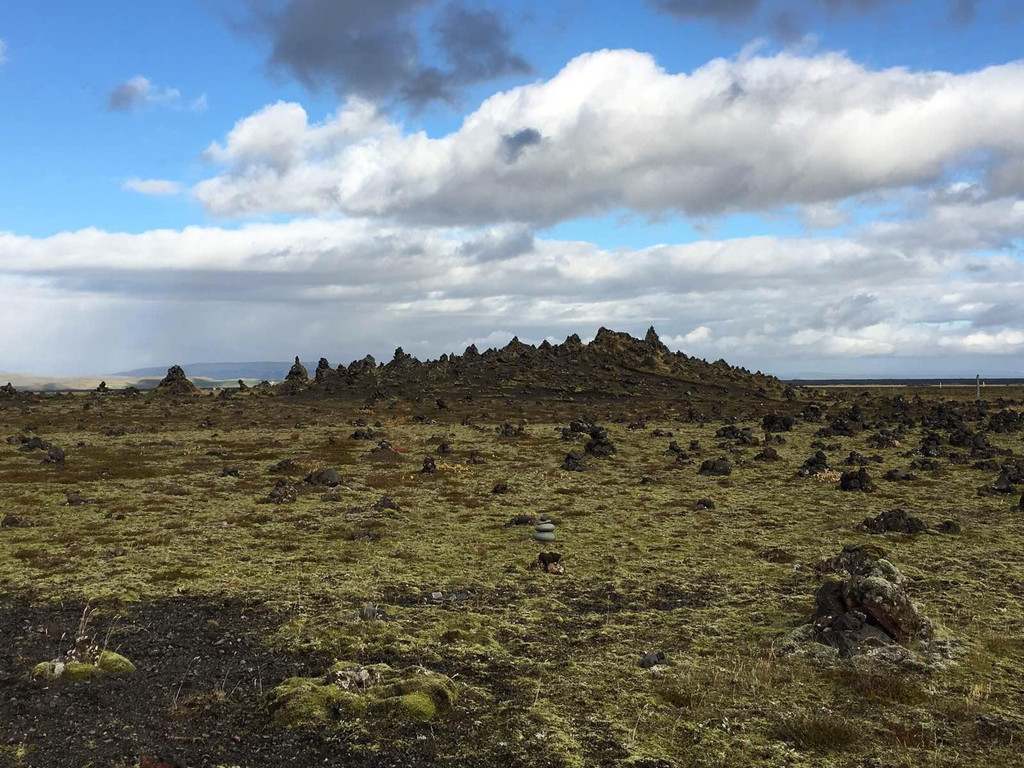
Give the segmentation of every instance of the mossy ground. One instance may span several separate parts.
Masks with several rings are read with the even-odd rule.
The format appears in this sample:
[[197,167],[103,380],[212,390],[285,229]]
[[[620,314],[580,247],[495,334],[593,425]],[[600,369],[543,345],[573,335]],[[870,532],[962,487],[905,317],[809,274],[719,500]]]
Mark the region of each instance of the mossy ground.
[[[277,618],[264,643],[276,651],[431,671],[454,681],[460,696],[451,713],[397,735],[351,734],[365,749],[382,755],[426,734],[438,760],[510,765],[765,766],[982,766],[1023,764],[1024,705],[1024,519],[1013,498],[976,496],[995,473],[947,463],[912,482],[886,483],[884,471],[910,465],[901,453],[920,441],[915,430],[900,449],[869,449],[865,437],[826,439],[843,447],[829,454],[834,467],[852,450],[884,456],[884,464],[868,466],[879,490],[871,494],[840,492],[833,483],[794,477],[820,425],[800,424],[779,448],[781,462],[753,462],[757,447],[730,456],[735,469],[728,479],[698,476],[699,460],[724,455],[713,436],[721,422],[681,423],[671,407],[622,406],[654,415],[645,431],[602,419],[619,451],[578,474],[558,469],[567,451],[583,445],[563,442],[555,429],[585,409],[563,404],[557,420],[547,409],[489,403],[449,414],[410,406],[361,411],[352,403],[250,397],[174,399],[50,395],[0,410],[0,435],[38,434],[67,450],[66,470],[39,464],[42,455],[0,444],[0,514],[20,523],[0,530],[0,585],[7,594],[28,596],[36,605],[89,600],[110,615],[176,596],[256,601]],[[948,668],[891,679],[845,663],[826,666],[775,654],[774,642],[809,618],[819,577],[811,566],[849,543],[879,543],[909,579],[908,591],[960,655]],[[869,536],[853,529],[862,519],[900,505],[933,525],[954,518],[963,535]],[[364,459],[372,443],[349,440],[351,419],[381,420],[381,437],[406,450],[403,464],[380,464]],[[276,478],[266,469],[285,457],[296,460],[297,503],[263,503]],[[323,466],[342,473],[339,503],[320,500],[323,489],[301,490],[304,474]],[[554,545],[532,542],[529,527],[502,527],[509,517],[546,514],[558,523]],[[566,573],[559,577],[528,569],[542,547],[562,552]],[[701,440],[703,455],[684,465],[663,454],[670,441]],[[492,428],[507,416],[530,418],[525,438],[499,438]],[[663,651],[672,663],[660,676],[637,666],[646,651]],[[0,743],[31,745],[32,734],[6,732],[0,723]],[[1022,452],[1018,435],[990,435],[996,445]],[[370,509],[384,492],[401,506],[397,513]],[[357,610],[375,604],[382,619],[359,620]],[[436,457],[437,474],[419,474],[421,459]],[[71,488],[91,503],[63,506]],[[690,511],[701,497],[715,501],[714,511]],[[436,455],[441,439],[451,440],[453,455]],[[466,412],[487,429],[459,425]],[[498,480],[508,481],[508,494],[490,493]],[[469,452],[478,451],[487,463],[469,465]],[[240,477],[221,477],[224,466],[237,467]],[[655,428],[673,431],[673,438],[652,437]],[[416,412],[436,421],[416,423]]]

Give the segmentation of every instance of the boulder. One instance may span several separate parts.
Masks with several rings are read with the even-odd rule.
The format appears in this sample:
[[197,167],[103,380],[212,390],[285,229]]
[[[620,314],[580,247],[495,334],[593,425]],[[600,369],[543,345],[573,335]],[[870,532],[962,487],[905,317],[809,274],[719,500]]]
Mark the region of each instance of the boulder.
[[712,476],[727,476],[732,474],[732,464],[724,457],[722,458],[705,460],[702,464],[699,470],[699,475]]

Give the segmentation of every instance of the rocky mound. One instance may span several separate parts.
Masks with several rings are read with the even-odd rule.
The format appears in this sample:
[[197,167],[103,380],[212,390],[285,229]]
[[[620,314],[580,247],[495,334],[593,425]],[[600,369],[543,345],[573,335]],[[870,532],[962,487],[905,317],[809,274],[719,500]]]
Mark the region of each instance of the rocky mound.
[[175,365],[168,369],[167,375],[159,383],[156,388],[156,392],[161,394],[176,395],[188,395],[198,393],[198,388],[187,378],[183,369],[179,365]]
[[[321,357],[313,379],[298,360],[277,390],[282,394],[295,394],[306,391],[321,395],[353,394],[376,399],[385,396],[425,396],[429,391],[442,392],[448,399],[453,392],[520,391],[537,395],[579,395],[589,393],[614,396],[649,396],[656,394],[691,397],[753,396],[783,398],[783,387],[776,378],[728,365],[725,361],[708,362],[668,350],[652,327],[643,339],[601,328],[592,342],[585,345],[575,333],[559,344],[528,345],[515,338],[503,348],[481,352],[472,344],[461,354],[444,354],[437,360],[421,362],[398,347],[391,362],[379,366],[371,356],[334,368]],[[786,429],[783,423],[774,428]]]

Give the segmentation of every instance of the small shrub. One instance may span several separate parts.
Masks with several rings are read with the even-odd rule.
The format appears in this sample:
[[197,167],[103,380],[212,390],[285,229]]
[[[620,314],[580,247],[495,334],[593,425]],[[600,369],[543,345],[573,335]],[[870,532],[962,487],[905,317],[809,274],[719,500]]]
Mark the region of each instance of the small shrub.
[[832,752],[848,750],[855,747],[862,731],[854,724],[831,711],[823,711],[792,715],[782,720],[777,727],[777,737],[792,744],[801,750]]

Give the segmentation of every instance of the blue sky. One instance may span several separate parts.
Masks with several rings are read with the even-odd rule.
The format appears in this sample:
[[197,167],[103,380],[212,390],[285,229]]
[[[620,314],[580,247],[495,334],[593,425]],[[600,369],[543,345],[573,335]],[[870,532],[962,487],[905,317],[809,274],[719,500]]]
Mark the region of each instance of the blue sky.
[[[1024,4],[1008,0],[652,0],[652,2],[388,2],[365,13],[351,0],[181,0],[179,3],[55,2],[46,5],[0,1],[0,233],[8,233],[9,251],[0,247],[0,275],[48,304],[53,326],[21,344],[0,347],[0,370],[78,372],[174,362],[169,356],[259,359],[304,354],[356,354],[400,343],[425,355],[508,333],[533,340],[624,324],[626,331],[648,324],[636,314],[639,281],[611,269],[616,260],[657,265],[645,248],[722,245],[752,249],[764,237],[773,247],[830,261],[827,250],[857,247],[865,260],[904,259],[920,276],[908,281],[906,308],[891,294],[892,283],[800,282],[778,262],[762,287],[721,299],[733,314],[706,309],[712,295],[695,290],[649,300],[653,318],[679,347],[787,374],[903,374],[906,364],[934,372],[966,373],[982,358],[1007,376],[1024,373],[1022,318],[999,308],[1012,301],[1004,294],[1019,283],[1021,192],[1015,180],[1020,89],[1002,88],[1023,55]],[[449,143],[464,161],[479,152],[465,136],[465,120],[552,119],[551,126],[569,124],[551,108],[494,116],[481,108],[497,93],[542,94],[570,63],[597,51],[627,49],[650,57],[666,78],[637,59],[610,59],[677,94],[668,77],[705,71],[718,58],[734,71],[732,77],[759,77],[761,64],[792,79],[790,60],[807,69],[809,79],[828,57],[846,121],[878,111],[912,110],[919,90],[934,89],[921,104],[936,105],[944,93],[934,78],[958,78],[950,82],[963,94],[962,132],[970,132],[973,91],[993,100],[1000,123],[975,142],[933,136],[943,125],[927,124],[918,133],[936,144],[934,162],[922,156],[913,131],[901,138],[915,167],[901,170],[898,147],[891,179],[881,172],[833,190],[812,176],[825,170],[786,168],[786,184],[717,201],[719,187],[688,193],[686,182],[658,179],[665,192],[616,188],[614,176],[563,209],[547,180],[548,210],[500,200],[502,189],[481,190],[472,200],[407,201],[416,185],[427,181],[407,156],[401,168],[391,166],[386,136],[399,135],[407,145],[421,131],[433,141],[431,152]],[[326,282],[337,295],[350,295],[375,265],[348,255],[306,266],[309,283],[296,293],[269,301],[259,289],[232,293],[229,280],[212,293],[153,288],[191,284],[185,273],[198,268],[177,251],[147,262],[147,235],[193,228],[217,244],[226,232],[268,226],[275,235],[328,223],[361,226],[361,236],[534,244],[501,264],[516,275],[534,275],[541,265],[576,263],[596,271],[583,282],[601,289],[577,287],[536,295],[461,288],[450,295],[423,278],[393,294],[379,287],[375,308],[390,318],[378,332],[353,322],[343,342],[332,338],[315,350],[309,328],[328,327],[352,313],[318,297]],[[281,101],[304,109],[309,126],[329,125],[356,102],[369,104],[380,118],[347,142],[372,144],[401,201],[290,204],[304,193],[289,186],[289,201],[250,186],[253,177],[282,169],[243,146],[238,123]],[[109,331],[120,316],[205,316],[211,322],[233,307],[274,315],[269,328],[297,327],[270,337],[263,325],[232,326],[232,336],[148,346],[140,336],[99,348],[61,347],[64,326],[80,327],[83,317]],[[838,305],[854,294],[888,307],[873,325],[820,325],[814,342],[779,317],[808,294]],[[928,220],[974,222],[1003,233],[998,242],[936,243],[929,253],[886,228],[929,231]],[[596,59],[578,76],[589,88],[593,77],[606,78],[591,102],[570,117],[621,120],[631,109],[629,87],[615,91],[614,74]],[[353,178],[349,155],[307,157],[289,185],[332,178],[326,188],[310,188],[310,200],[331,198],[331,190],[367,180]],[[371,68],[396,64],[371,51],[364,58],[334,55],[368,30],[399,42],[403,68],[387,85]],[[229,265],[201,273],[217,284],[225,272],[242,270],[237,285],[275,279],[264,269],[265,255],[250,248]],[[538,147],[556,147],[567,178],[591,177],[602,158],[559,149],[540,124]],[[80,231],[139,236],[114,265]],[[444,78],[447,100],[403,96],[412,78],[431,72]],[[707,165],[733,162],[746,169],[751,158],[731,159],[728,145],[706,159],[688,157],[677,172],[700,176]],[[780,97],[795,99],[791,114],[778,109],[776,128],[808,110],[795,83]],[[925,304],[950,306],[948,334],[923,333],[935,325]],[[981,257],[998,278],[964,278],[963,261]],[[669,261],[685,285],[693,274],[694,249]],[[640,137],[661,111],[649,103],[635,107]],[[641,161],[675,169],[670,135],[664,153]],[[73,268],[54,268],[55,236]],[[461,276],[468,269],[434,253],[432,260]],[[621,174],[642,172],[641,162],[617,158]],[[870,127],[850,138],[851,152],[871,140]],[[595,146],[614,147],[617,136],[588,134]],[[487,172],[444,184],[482,185]],[[47,262],[42,268],[21,255],[26,247]],[[115,91],[136,94],[112,109]],[[812,117],[820,126],[832,117],[824,109]],[[357,246],[342,238],[329,252]],[[685,144],[686,121],[673,123]]]

